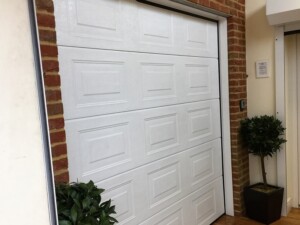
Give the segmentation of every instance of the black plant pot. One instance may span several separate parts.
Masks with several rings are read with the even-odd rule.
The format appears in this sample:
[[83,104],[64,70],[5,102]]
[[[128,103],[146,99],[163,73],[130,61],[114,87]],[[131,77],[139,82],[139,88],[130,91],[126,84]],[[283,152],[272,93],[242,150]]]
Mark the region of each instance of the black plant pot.
[[283,197],[284,188],[272,186],[275,190],[269,193],[262,192],[252,188],[263,184],[259,183],[246,187],[244,190],[244,196],[246,209],[246,213],[248,217],[257,221],[261,222],[265,224],[269,224],[281,218],[281,213]]

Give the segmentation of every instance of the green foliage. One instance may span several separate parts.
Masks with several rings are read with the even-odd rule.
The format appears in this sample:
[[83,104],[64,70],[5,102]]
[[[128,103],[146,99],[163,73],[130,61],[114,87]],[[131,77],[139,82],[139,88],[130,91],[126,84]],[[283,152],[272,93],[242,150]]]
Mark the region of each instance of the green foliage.
[[82,183],[60,184],[56,186],[56,194],[59,225],[112,225],[118,222],[116,219],[110,216],[111,214],[115,214],[115,206],[111,206],[111,200],[101,203],[101,194],[105,191],[102,189],[98,189],[91,180],[90,182],[86,183]]
[[280,150],[280,145],[286,142],[286,140],[280,136],[284,134],[285,127],[283,128],[281,121],[273,116],[269,116],[265,115],[257,117],[248,118],[241,121],[241,125],[240,132],[243,142],[248,149],[249,153],[263,157],[269,156],[272,157],[274,153]]

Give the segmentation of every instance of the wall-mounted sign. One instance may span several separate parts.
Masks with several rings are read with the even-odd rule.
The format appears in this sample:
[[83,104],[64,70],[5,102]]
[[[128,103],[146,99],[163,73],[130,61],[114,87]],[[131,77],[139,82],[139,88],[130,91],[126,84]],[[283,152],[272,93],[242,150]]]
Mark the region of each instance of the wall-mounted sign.
[[261,61],[256,61],[256,77],[259,78],[265,78],[269,77],[269,73],[268,62],[267,60],[259,60]]

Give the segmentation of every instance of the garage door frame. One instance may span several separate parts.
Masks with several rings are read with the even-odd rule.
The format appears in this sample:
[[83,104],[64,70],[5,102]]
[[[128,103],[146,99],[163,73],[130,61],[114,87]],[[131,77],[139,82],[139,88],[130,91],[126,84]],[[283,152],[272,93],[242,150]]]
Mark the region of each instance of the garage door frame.
[[228,215],[234,216],[233,190],[232,175],[231,154],[230,123],[229,100],[229,90],[228,67],[228,55],[227,16],[226,14],[222,14],[216,11],[215,12],[210,9],[200,6],[184,0],[171,0],[167,1],[153,0],[136,0],[142,2],[147,2],[152,3],[156,5],[161,5],[173,9],[192,14],[212,20],[218,21],[219,57],[220,95],[221,119],[222,147],[223,167],[224,186],[225,206],[225,213]]

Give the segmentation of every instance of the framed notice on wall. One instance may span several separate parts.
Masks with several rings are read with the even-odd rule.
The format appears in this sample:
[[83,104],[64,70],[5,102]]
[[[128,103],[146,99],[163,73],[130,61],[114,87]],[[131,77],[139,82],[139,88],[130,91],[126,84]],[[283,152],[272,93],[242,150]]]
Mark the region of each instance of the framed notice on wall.
[[267,60],[258,60],[260,61],[256,61],[256,77],[259,78],[268,78],[269,76],[269,71],[268,64],[269,64]]

